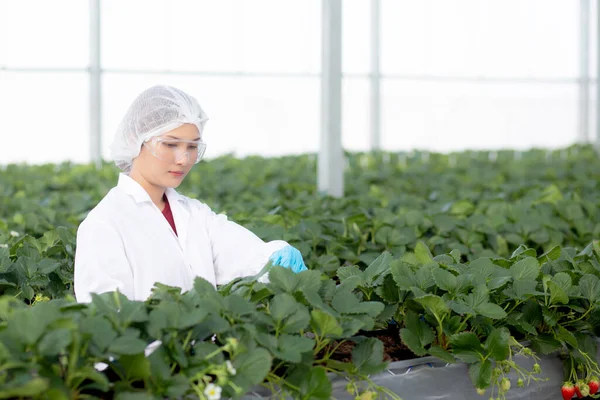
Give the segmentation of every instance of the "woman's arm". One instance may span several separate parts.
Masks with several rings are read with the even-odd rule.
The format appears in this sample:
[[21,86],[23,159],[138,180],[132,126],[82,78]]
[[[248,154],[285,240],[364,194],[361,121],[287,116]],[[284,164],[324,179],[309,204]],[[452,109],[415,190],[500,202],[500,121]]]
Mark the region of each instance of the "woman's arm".
[[[222,214],[217,215],[205,204],[198,202],[198,206],[204,215],[211,244],[217,284],[220,285],[225,284],[238,277],[251,276],[260,272],[268,261],[270,256],[276,251],[288,245],[286,241],[280,240],[265,242],[248,229],[232,221]],[[260,280],[266,280],[265,276]]]
[[91,293],[99,293],[118,290],[129,298],[134,300],[134,288],[131,268],[127,259],[122,239],[116,230],[105,222],[96,220],[85,220],[77,230],[77,245],[75,257],[74,286],[77,302],[91,302]]

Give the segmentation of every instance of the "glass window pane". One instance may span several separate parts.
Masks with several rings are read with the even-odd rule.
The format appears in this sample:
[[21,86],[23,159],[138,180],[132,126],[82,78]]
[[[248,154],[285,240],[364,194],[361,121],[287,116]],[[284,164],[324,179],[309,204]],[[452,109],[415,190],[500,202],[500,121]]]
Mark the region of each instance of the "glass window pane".
[[0,65],[7,65],[8,49],[8,41],[7,23],[6,21],[8,17],[8,1],[0,0]]
[[[316,0],[200,0],[133,0],[125,2],[116,0],[104,0],[103,5],[103,61],[106,68],[159,69],[188,70],[226,72],[238,71],[261,72],[305,72],[316,73],[320,71],[320,1]],[[131,29],[131,22],[135,20],[135,29]]]
[[321,48],[321,0],[243,0],[239,7],[241,15],[241,30],[235,38],[242,45],[243,70],[247,71],[268,72],[307,72],[316,73],[320,72]]
[[88,76],[83,73],[24,73],[0,71],[0,110],[11,110],[0,114],[0,130],[3,134],[3,143],[0,147],[0,163],[42,163],[51,162],[58,163],[68,160],[75,162],[86,162],[90,160],[89,141]]
[[109,159],[108,147],[113,138],[115,129],[130,103],[138,93],[159,81],[180,88],[196,97],[209,117],[204,136],[207,143],[207,159],[230,153],[240,156],[255,154],[270,156],[308,152],[314,152],[318,149],[319,131],[319,80],[315,78],[251,78],[169,76],[106,74],[103,88],[104,132],[104,156]]
[[342,8],[342,69],[344,73],[353,73],[366,74],[370,72],[370,22],[371,18],[370,7],[371,0],[354,0],[350,1],[343,1]]
[[569,145],[575,140],[577,132],[577,111],[578,87],[574,84],[478,84],[410,82],[389,79],[383,82],[383,107],[382,126],[384,147],[391,150],[410,149],[427,149],[437,151],[457,151],[463,149],[497,149],[506,148],[525,149],[531,147],[552,148]]
[[343,81],[342,94],[342,145],[344,150],[353,151],[366,151],[370,149],[370,117],[369,113],[370,89],[370,81],[365,78],[345,78]]
[[169,9],[165,0],[129,0],[125,1],[113,0],[103,0],[101,13],[102,57],[103,68],[128,68],[151,69],[163,69],[167,67],[166,63],[168,47],[166,20],[166,14]]
[[178,0],[169,2],[169,6],[164,9],[168,19],[166,26],[168,37],[167,63],[169,68],[177,70],[220,71],[231,71],[240,70],[242,65],[242,58],[240,42],[239,0],[222,0],[218,1],[204,0]]
[[597,53],[598,42],[597,25],[597,11],[598,3],[595,1],[590,1],[590,18],[589,57],[589,73],[590,77],[597,77]]
[[36,0],[9,1],[5,0],[0,2],[0,64],[6,63],[10,66],[29,67],[84,67],[88,66],[89,24],[88,1],[74,0],[54,0],[50,1]]
[[409,0],[382,0],[382,70],[388,74],[444,75],[459,76],[539,77],[576,77],[578,72],[578,24],[579,2],[558,0],[425,0],[417,2]]

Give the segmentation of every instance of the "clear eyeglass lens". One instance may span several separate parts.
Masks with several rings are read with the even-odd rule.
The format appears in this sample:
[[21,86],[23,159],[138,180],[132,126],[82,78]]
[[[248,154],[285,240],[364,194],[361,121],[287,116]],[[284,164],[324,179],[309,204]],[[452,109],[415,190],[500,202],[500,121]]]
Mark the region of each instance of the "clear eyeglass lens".
[[166,140],[157,140],[154,144],[154,151],[157,158],[169,162],[178,162],[182,157],[187,156],[187,163],[198,163],[201,159],[204,153],[206,146],[204,142],[187,142],[172,140],[174,141]]

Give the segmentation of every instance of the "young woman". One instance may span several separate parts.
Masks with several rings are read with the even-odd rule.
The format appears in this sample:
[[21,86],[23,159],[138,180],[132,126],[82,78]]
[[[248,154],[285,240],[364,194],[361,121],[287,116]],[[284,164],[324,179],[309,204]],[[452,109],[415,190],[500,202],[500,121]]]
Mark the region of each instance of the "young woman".
[[146,300],[156,282],[188,290],[192,288],[195,277],[201,277],[216,285],[224,284],[237,277],[256,275],[268,261],[299,272],[306,269],[300,252],[286,242],[278,240],[266,243],[249,230],[215,213],[205,204],[177,193],[175,189],[180,185],[193,166],[202,159],[206,146],[202,139],[204,125],[208,119],[195,98],[175,88],[167,86],[154,86],[142,92],[131,104],[119,126],[111,147],[111,156],[122,171],[117,184],[88,215],[78,228],[74,278],[76,299],[81,302],[91,302],[91,294],[118,290],[130,299]]

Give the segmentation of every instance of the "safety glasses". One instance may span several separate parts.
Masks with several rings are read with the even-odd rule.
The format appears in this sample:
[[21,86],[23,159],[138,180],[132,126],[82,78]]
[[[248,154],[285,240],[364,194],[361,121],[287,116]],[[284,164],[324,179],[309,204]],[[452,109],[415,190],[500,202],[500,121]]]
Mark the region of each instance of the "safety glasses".
[[206,149],[206,144],[200,140],[189,140],[171,139],[159,137],[154,137],[143,143],[151,152],[156,157],[161,160],[172,163],[176,163],[184,157],[187,157],[187,163],[197,164],[202,158]]

